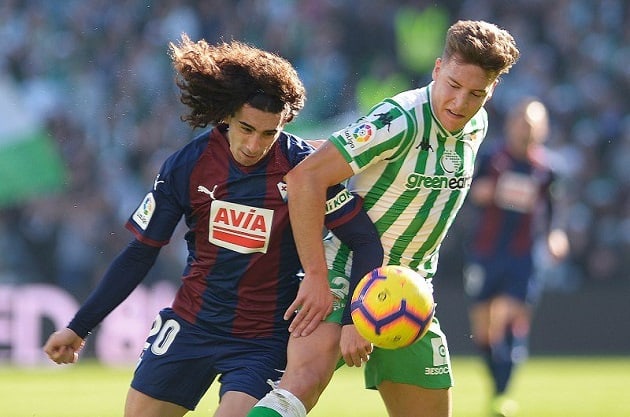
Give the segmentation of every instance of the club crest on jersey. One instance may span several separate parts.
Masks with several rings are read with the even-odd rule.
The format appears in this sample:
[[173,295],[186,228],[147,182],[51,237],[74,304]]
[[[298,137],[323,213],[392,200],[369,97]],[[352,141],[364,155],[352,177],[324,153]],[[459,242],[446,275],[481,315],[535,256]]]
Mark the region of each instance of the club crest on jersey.
[[357,125],[349,127],[344,131],[343,135],[349,147],[353,149],[360,147],[364,145],[370,141],[372,137],[376,130],[375,126],[370,123],[363,122]]
[[440,161],[440,164],[445,173],[452,174],[459,173],[463,166],[462,160],[458,154],[454,151],[449,149],[444,152]]
[[287,186],[285,182],[278,182],[277,185],[278,190],[284,202],[287,202],[288,193],[287,190]]
[[136,223],[142,230],[146,230],[153,214],[155,210],[156,205],[155,200],[153,195],[150,191],[145,197],[133,215],[132,218]]
[[211,203],[209,225],[209,239],[210,243],[241,253],[266,253],[269,243],[273,215],[273,211],[268,209],[227,202],[219,200],[215,200]]

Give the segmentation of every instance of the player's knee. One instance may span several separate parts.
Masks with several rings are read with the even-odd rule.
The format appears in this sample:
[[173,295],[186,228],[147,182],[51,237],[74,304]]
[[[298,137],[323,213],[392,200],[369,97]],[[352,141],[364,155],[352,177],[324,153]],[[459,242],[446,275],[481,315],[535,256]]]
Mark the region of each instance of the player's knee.
[[247,416],[266,416],[271,415],[264,410],[274,410],[273,416],[274,415],[278,414],[283,417],[306,417],[307,410],[299,398],[292,393],[285,389],[277,388],[270,392],[258,402]]
[[310,410],[316,403],[323,390],[327,384],[329,378],[325,378],[323,375],[308,369],[304,368],[289,374],[287,372],[280,382],[279,388],[289,391],[298,398],[304,405],[307,410]]
[[489,347],[490,345],[490,341],[488,335],[481,332],[477,333],[474,333],[472,339],[473,342],[477,348],[482,349],[482,350]]

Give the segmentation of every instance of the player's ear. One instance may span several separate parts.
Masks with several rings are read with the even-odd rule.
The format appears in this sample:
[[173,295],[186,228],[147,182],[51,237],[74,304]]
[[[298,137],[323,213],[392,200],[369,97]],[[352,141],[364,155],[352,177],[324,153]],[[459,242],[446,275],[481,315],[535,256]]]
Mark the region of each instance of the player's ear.
[[486,102],[490,100],[492,98],[494,91],[496,87],[500,82],[500,78],[498,77],[497,77],[492,84],[492,85],[490,88],[486,97]]
[[432,73],[432,78],[434,82],[437,78],[441,67],[442,59],[441,57],[436,58],[436,59]]

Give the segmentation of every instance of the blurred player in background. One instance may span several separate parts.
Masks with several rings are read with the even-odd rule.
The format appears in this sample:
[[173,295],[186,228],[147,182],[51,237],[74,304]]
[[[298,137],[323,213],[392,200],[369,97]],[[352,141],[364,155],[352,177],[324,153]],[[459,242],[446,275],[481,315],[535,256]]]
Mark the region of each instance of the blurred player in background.
[[467,246],[467,263],[464,274],[466,294],[471,298],[470,321],[474,342],[481,351],[493,382],[494,396],[491,406],[492,415],[506,416],[516,413],[516,404],[505,396],[514,365],[527,356],[527,343],[533,306],[540,296],[541,286],[537,276],[535,246],[542,238],[552,259],[561,261],[568,253],[568,241],[562,229],[552,227],[552,183],[554,179],[543,144],[548,134],[549,124],[547,109],[542,102],[528,97],[509,112],[504,128],[505,140],[495,149],[480,157],[470,193],[470,200],[477,210],[475,226]]
[[[495,25],[481,21],[459,21],[448,29],[443,55],[436,59],[432,74],[433,82],[421,88],[404,92],[376,104],[368,114],[349,126],[335,133],[315,152],[288,174],[287,181],[291,195],[289,206],[292,222],[298,250],[307,277],[325,282],[328,276],[326,258],[333,269],[331,277],[348,276],[348,266],[352,262],[349,249],[335,238],[325,250],[319,235],[323,222],[327,187],[348,179],[348,189],[364,198],[364,206],[379,232],[385,251],[385,264],[409,266],[430,280],[436,272],[440,246],[465,198],[472,180],[474,159],[487,131],[487,114],[483,107],[491,97],[501,75],[507,73],[518,58],[519,53],[512,36]],[[446,339],[436,318],[425,338],[409,347],[393,350],[375,348],[356,333],[347,305],[342,320],[341,339],[317,339],[317,332],[302,338],[295,328],[289,344],[287,369],[277,388],[265,397],[248,416],[293,417],[304,416],[315,404],[333,372],[340,350],[347,364],[353,366],[365,365],[366,388],[378,389],[390,417],[446,417],[451,415],[451,387],[453,383]],[[357,281],[353,279],[346,297],[352,293]]]
[[[251,407],[271,389],[267,381],[278,379],[285,366],[289,321],[298,307],[300,311],[294,318],[306,333],[312,330],[332,308],[332,295],[328,292],[296,301],[301,268],[290,225],[284,178],[287,172],[314,150],[306,142],[283,131],[283,127],[294,118],[303,107],[306,92],[294,69],[285,59],[238,42],[210,45],[204,41],[193,42],[185,34],[179,45],[171,44],[170,49],[182,101],[191,110],[182,118],[194,128],[214,125],[171,156],[164,163],[150,191],[125,225],[136,237],[113,262],[100,283],[66,328],[52,334],[43,349],[56,364],[75,362],[88,334],[137,287],[155,262],[161,247],[167,244],[182,216],[189,230],[186,237],[189,252],[181,285],[171,306],[160,311],[150,331],[128,392],[125,409],[126,417],[176,417],[194,409],[217,375],[220,383],[220,404],[214,415],[218,417],[243,417]],[[361,199],[350,195],[342,186],[330,188],[331,197],[339,201],[327,215],[327,226],[358,251],[356,256],[380,263],[382,249],[373,225],[361,207]],[[303,284],[307,287],[316,278],[304,277]],[[367,251],[364,257],[358,254],[363,247]]]

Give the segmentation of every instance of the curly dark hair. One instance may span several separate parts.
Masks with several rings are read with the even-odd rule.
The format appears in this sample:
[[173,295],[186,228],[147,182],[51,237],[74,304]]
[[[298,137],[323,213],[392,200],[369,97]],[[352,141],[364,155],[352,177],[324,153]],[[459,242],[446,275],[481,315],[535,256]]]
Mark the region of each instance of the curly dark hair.
[[479,66],[495,77],[507,73],[519,57],[519,52],[516,46],[515,41],[510,33],[489,22],[481,21],[460,20],[451,26],[447,33],[443,56],[444,60],[456,55],[465,62]]
[[190,108],[190,112],[182,116],[182,120],[187,122],[193,127],[204,127],[210,124],[219,124],[247,103],[258,109],[274,113],[284,113],[284,122],[289,123],[303,107],[306,99],[305,89],[295,69],[286,59],[274,54],[237,41],[225,42],[214,45],[208,44],[204,39],[194,42],[184,33],[179,44],[169,43],[170,56],[176,71],[176,83],[181,91],[180,101]]

